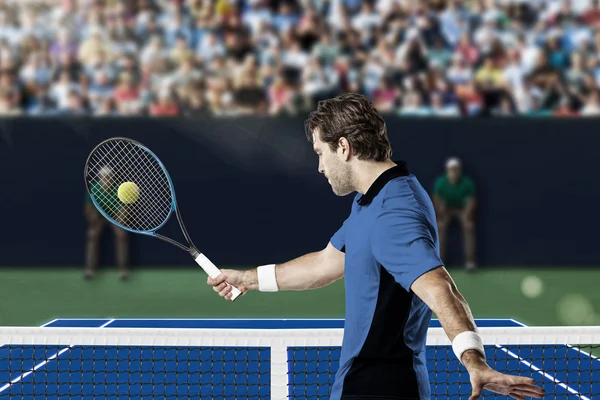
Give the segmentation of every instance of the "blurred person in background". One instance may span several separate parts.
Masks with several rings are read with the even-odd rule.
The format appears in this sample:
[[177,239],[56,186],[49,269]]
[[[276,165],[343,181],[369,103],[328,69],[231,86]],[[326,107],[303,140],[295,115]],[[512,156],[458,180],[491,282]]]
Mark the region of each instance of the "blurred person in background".
[[34,52],[29,54],[26,62],[21,68],[19,74],[20,79],[29,89],[33,89],[36,87],[46,85],[52,78],[52,70],[50,65],[43,58],[41,53]]
[[559,86],[561,78],[559,72],[553,67],[549,65],[546,53],[544,52],[539,52],[536,65],[529,75],[526,78],[530,90],[535,89],[539,90],[542,93],[544,93],[544,99],[542,104],[542,108],[551,109],[557,107],[560,102],[561,95]]
[[180,109],[170,89],[166,88],[160,91],[155,101],[151,104],[150,109],[150,115],[157,117],[168,117],[178,116],[180,113]]
[[464,32],[461,37],[458,45],[456,48],[456,54],[460,56],[460,59],[464,60],[470,65],[474,64],[478,61],[480,52],[478,47],[473,44],[470,36],[468,32]]
[[463,115],[467,115],[469,116],[476,115],[480,115],[480,113],[483,108],[483,99],[481,94],[477,88],[474,81],[471,80],[462,85],[456,87],[456,93],[461,105]]
[[259,85],[255,77],[250,74],[244,74],[239,85],[235,90],[233,94],[237,115],[262,115],[266,114],[267,108],[266,96],[263,90]]
[[452,57],[451,65],[447,71],[447,78],[449,82],[455,85],[465,85],[473,79],[473,73],[472,69],[462,55],[456,52]]
[[86,106],[85,101],[80,94],[76,91],[70,91],[67,96],[67,102],[64,107],[59,108],[58,115],[67,116],[80,116],[87,115],[90,111],[88,107]]
[[[423,107],[439,109],[439,104],[433,105],[432,95],[441,80],[450,86],[441,99],[443,105],[457,105],[464,116],[520,114],[525,115],[581,114],[600,83],[598,56],[600,49],[600,4],[599,0],[530,2],[484,0],[473,2],[454,0],[411,3],[393,0],[287,1],[249,0],[244,2],[188,0],[86,1],[65,0],[58,3],[12,1],[0,7],[0,70],[15,76],[15,107],[27,112],[36,96],[36,86],[47,85],[60,108],[65,109],[69,92],[78,91],[82,103],[97,107],[100,100],[96,79],[98,71],[103,71],[114,90],[121,83],[121,72],[128,72],[139,85],[140,106],[131,108],[119,102],[114,110],[147,114],[153,100],[166,85],[187,85],[202,78],[206,83],[205,104],[219,115],[234,115],[238,107],[234,97],[242,79],[235,72],[251,55],[262,75],[258,84],[265,93],[267,110],[303,112],[313,107],[318,99],[346,92],[364,93],[388,112],[396,111],[409,91],[420,92]],[[413,87],[403,87],[403,81],[417,77]],[[82,87],[82,74],[90,81],[89,91]],[[285,86],[280,81],[272,88],[278,74],[282,74]],[[562,97],[568,97],[570,110],[566,109]],[[289,95],[294,99],[289,102],[281,100]],[[216,76],[215,88],[210,81]],[[450,91],[457,100],[450,100]],[[63,80],[65,71],[70,78]]]
[[58,81],[53,83],[50,89],[50,95],[56,103],[58,108],[64,108],[67,106],[69,93],[79,90],[79,85],[72,79],[71,74],[67,71],[62,71],[59,77]]
[[[88,94],[88,98],[90,99],[91,107],[94,108],[103,100],[107,98],[113,98],[114,94],[114,86],[108,76],[105,70],[96,70],[93,76],[93,79],[89,87]],[[85,86],[80,80],[80,88],[84,89],[82,88]]]
[[290,115],[295,115],[297,111],[295,104],[295,92],[285,80],[285,78],[281,75],[277,75],[272,85],[270,86],[268,95],[270,102],[269,115],[279,115],[283,113],[286,113]]
[[373,92],[371,96],[375,107],[380,113],[391,113],[397,109],[401,93],[400,88],[396,87],[391,79],[384,78],[380,82],[378,87]]
[[482,95],[483,103],[481,113],[484,115],[489,115],[494,114],[504,99],[510,98],[507,82],[505,80],[505,73],[497,64],[497,63],[492,56],[487,56],[484,60],[482,67],[476,72],[475,79]]
[[585,105],[581,111],[581,116],[596,116],[600,115],[600,96],[597,90],[594,90],[589,96]]
[[178,36],[175,41],[174,47],[169,53],[169,60],[172,64],[177,66],[181,65],[185,61],[191,59],[192,54],[191,50],[188,45],[186,37],[182,36]]
[[61,28],[57,33],[56,40],[54,40],[50,46],[50,53],[53,59],[58,59],[62,56],[65,55],[69,57],[75,57],[78,53],[79,43],[73,39],[73,36],[69,30],[65,28]]
[[460,111],[457,105],[452,103],[446,105],[442,96],[440,93],[433,92],[430,97],[431,101],[431,111],[433,115],[443,117],[453,117],[460,116]]
[[579,114],[578,110],[576,110],[573,104],[573,100],[568,96],[565,95],[560,98],[558,108],[555,108],[552,115],[558,117],[571,117],[578,116]]
[[177,86],[184,86],[190,83],[198,81],[202,78],[202,73],[196,67],[193,57],[190,55],[178,62],[178,68],[173,72],[166,77],[164,81],[172,85]]
[[332,89],[334,79],[332,70],[325,67],[324,63],[313,55],[308,62],[302,73],[302,87],[301,91],[305,100],[304,102],[306,107],[311,107],[319,101],[319,100],[327,98]]
[[49,116],[55,114],[57,111],[57,105],[55,100],[53,100],[49,93],[49,89],[47,85],[42,85],[37,87],[34,93],[30,96],[29,101],[27,108],[27,114],[34,116]]
[[400,112],[400,116],[417,116],[421,117],[425,116],[429,116],[432,114],[432,110],[428,106],[424,104],[421,93],[414,91],[407,91],[403,97],[403,103]]
[[416,74],[427,71],[428,65],[427,50],[423,40],[420,36],[418,29],[412,28],[407,31],[405,41],[400,44],[396,53],[396,61],[404,73],[408,75]]
[[164,59],[167,55],[167,52],[163,45],[163,40],[162,36],[158,35],[153,35],[143,47],[139,58],[142,65],[152,64],[153,62]]
[[121,115],[121,112],[125,115],[127,114],[124,111],[119,112],[115,106],[114,102],[112,98],[106,98],[101,100],[97,107],[93,111],[93,115],[96,117],[108,117],[112,116]]
[[[100,239],[103,231],[106,226],[110,226],[114,234],[117,265],[120,279],[125,280],[129,278],[128,255],[129,245],[127,232],[116,225],[111,223],[96,209],[88,192],[86,191],[84,214],[87,225],[86,240],[84,279],[93,279],[97,273],[99,262]],[[112,209],[111,204],[121,204],[117,196],[117,186],[115,182],[114,174],[110,168],[104,167],[99,172],[99,181],[93,184],[91,189],[96,200],[102,209],[108,212]]]
[[463,233],[463,241],[466,269],[471,271],[476,269],[475,216],[476,200],[475,185],[470,177],[463,175],[461,161],[455,157],[447,159],[446,166],[446,173],[436,179],[433,190],[433,201],[436,211],[439,238],[440,242],[440,255],[443,261],[447,253],[447,233],[450,223],[455,219],[459,220]]
[[134,77],[128,72],[122,72],[119,76],[119,81],[115,88],[113,95],[114,100],[120,108],[121,105],[128,107],[139,107],[140,103],[140,89],[138,85],[134,81]]
[[[519,60],[520,54],[514,49],[507,51],[507,63],[504,69],[504,79],[508,93],[512,94],[515,104],[516,110],[522,112],[526,110],[528,106],[527,102],[528,102],[524,80],[525,74]],[[501,100],[503,104],[508,101],[506,97]]]
[[21,110],[18,105],[16,96],[14,92],[10,90],[4,89],[0,89],[0,116],[7,117],[13,116],[17,116],[21,114]]
[[206,101],[204,97],[204,83],[198,83],[191,88],[187,100],[183,106],[182,113],[184,115],[187,117],[205,117],[209,115],[209,110]]
[[498,106],[491,110],[492,115],[497,116],[506,117],[513,116],[517,115],[515,106],[508,97],[501,98]]

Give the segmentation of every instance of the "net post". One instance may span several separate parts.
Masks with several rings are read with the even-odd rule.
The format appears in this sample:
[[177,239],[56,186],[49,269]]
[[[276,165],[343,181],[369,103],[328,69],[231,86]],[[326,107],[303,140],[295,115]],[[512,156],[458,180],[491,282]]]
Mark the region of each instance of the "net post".
[[286,400],[288,397],[288,374],[287,345],[283,337],[278,337],[273,339],[270,345],[271,375],[271,400]]

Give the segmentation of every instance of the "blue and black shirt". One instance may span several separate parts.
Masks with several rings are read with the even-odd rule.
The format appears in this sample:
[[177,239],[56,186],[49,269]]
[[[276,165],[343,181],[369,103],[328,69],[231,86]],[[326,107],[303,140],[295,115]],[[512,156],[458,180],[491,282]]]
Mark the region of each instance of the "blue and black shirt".
[[331,239],[332,246],[345,253],[346,317],[340,364],[331,393],[331,400],[384,399],[388,400],[411,399],[428,400],[431,396],[425,355],[426,335],[432,312],[426,304],[410,290],[412,283],[423,274],[441,266],[435,212],[430,198],[414,175],[410,174],[404,162],[400,163],[381,174],[364,195],[358,194],[352,206],[351,214]]

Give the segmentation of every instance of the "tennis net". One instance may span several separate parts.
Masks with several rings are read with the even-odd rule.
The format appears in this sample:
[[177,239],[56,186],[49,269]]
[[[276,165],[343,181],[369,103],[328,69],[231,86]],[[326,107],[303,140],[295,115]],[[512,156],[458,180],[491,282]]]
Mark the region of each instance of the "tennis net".
[[[0,399],[274,399],[326,399],[337,371],[343,334],[342,329],[259,329],[45,328],[2,327],[0,335]],[[481,328],[489,364],[501,372],[531,377],[546,390],[545,399],[600,399],[600,361],[594,355],[600,353],[600,327],[515,327],[511,328]],[[448,340],[441,328],[429,328],[427,355],[433,399],[461,399],[470,394],[469,375],[454,355]],[[507,398],[486,392],[485,399]]]

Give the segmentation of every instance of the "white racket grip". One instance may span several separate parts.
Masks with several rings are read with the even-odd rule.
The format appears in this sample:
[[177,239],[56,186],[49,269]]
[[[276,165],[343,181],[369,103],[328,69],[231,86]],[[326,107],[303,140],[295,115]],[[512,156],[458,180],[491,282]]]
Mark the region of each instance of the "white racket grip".
[[[195,260],[204,270],[211,278],[215,278],[222,273],[204,254],[200,253],[195,259]],[[232,287],[232,295],[231,300],[233,301],[241,295],[241,291],[234,286],[230,286]]]

